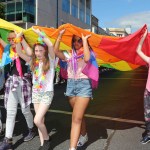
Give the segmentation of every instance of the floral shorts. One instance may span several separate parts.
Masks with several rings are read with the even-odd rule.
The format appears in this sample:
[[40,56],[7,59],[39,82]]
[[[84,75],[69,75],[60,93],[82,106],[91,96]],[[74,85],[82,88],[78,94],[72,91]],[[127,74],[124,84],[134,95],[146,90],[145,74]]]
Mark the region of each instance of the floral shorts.
[[44,92],[32,92],[32,103],[43,103],[47,105],[50,105],[52,101],[54,94],[54,92],[52,91],[48,91]]

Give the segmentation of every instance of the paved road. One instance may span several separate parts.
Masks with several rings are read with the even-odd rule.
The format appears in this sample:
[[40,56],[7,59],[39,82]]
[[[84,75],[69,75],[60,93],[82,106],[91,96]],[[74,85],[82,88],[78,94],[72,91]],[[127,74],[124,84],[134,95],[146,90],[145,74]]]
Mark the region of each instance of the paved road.
[[[110,71],[102,74],[100,80],[99,87],[94,93],[94,97],[89,106],[86,113],[87,129],[88,129],[89,141],[83,150],[150,150],[150,144],[143,145],[139,142],[144,131],[143,106],[143,94],[146,82],[147,74],[147,68],[140,68],[134,71],[126,72]],[[69,137],[71,118],[71,109],[68,103],[67,99],[64,95],[66,84],[60,85],[55,85],[55,96],[51,108],[47,114],[46,119],[46,123],[49,132],[52,137],[51,149],[58,150],[68,150],[69,144]],[[32,141],[25,143],[22,139],[22,133],[25,134],[26,130],[26,124],[24,119],[19,109],[18,114],[16,120],[16,124],[14,134],[14,145],[16,150],[37,150],[39,146],[39,138],[37,135]],[[5,112],[3,108],[2,108],[4,116]]]

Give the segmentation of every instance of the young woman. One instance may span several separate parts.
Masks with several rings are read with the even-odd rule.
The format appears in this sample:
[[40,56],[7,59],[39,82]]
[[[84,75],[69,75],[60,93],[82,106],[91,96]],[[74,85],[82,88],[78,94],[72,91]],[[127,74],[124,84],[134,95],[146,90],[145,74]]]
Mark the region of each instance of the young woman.
[[[33,116],[30,110],[31,98],[31,84],[26,63],[23,59],[21,59],[16,51],[16,43],[15,41],[16,35],[13,31],[8,34],[8,38],[9,44],[7,44],[1,39],[0,38],[0,43],[3,47],[4,49],[3,56],[6,56],[2,58],[2,64],[7,58],[7,61],[12,60],[14,60],[10,63],[9,74],[10,76],[7,78],[5,86],[5,97],[4,99],[5,103],[5,107],[7,111],[6,126],[5,138],[4,139],[0,146],[0,150],[7,150],[7,149],[11,150],[12,148],[12,138],[14,129],[18,103],[20,103],[22,112],[24,115],[29,129],[29,133],[28,134],[24,139],[24,141],[28,141],[32,139],[35,135],[34,127],[33,122]],[[33,54],[28,52],[30,48],[24,39],[23,37],[20,41],[22,45],[21,47],[29,57]]]
[[[46,127],[44,123],[45,114],[49,108],[53,98],[54,92],[53,83],[55,70],[54,69],[55,59],[55,55],[53,50],[53,46],[51,42],[46,36],[45,34],[38,29],[36,29],[32,28],[34,32],[38,34],[39,36],[39,41],[34,45],[32,58],[22,53],[20,43],[17,44],[16,47],[18,53],[20,57],[30,64],[31,70],[33,75],[33,79],[32,84],[33,82],[32,93],[32,102],[34,105],[35,112],[36,114],[34,120],[34,122],[38,128],[41,143],[40,150],[48,150],[50,147],[50,140]],[[16,38],[20,38],[20,34],[18,34]]]
[[54,47],[55,54],[61,59],[68,62],[68,70],[67,68],[68,76],[66,94],[69,98],[69,102],[72,108],[73,108],[72,119],[70,146],[70,150],[75,150],[77,147],[82,146],[88,141],[88,137],[87,135],[85,122],[84,118],[84,114],[90,100],[92,96],[92,91],[91,80],[86,75],[82,73],[83,68],[87,65],[86,64],[90,59],[90,52],[88,42],[88,38],[92,35],[83,36],[82,34],[82,38],[79,37],[74,35],[72,38],[72,50],[69,54],[63,53],[63,52],[59,50],[59,47],[60,41],[65,30],[61,30],[59,34]]
[[[144,94],[144,112],[145,120],[146,130],[146,134],[141,141],[142,144],[146,144],[146,143],[150,142],[150,70],[149,68],[147,81],[146,86],[146,88]],[[140,57],[148,64],[148,65],[150,69],[150,57],[149,57],[142,52],[142,47],[145,39],[147,35],[148,31],[146,30],[137,47],[137,52]]]

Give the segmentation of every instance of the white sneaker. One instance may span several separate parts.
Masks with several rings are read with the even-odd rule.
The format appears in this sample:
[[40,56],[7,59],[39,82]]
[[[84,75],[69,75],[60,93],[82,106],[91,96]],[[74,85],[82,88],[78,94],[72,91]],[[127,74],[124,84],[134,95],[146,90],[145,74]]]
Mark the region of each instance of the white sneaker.
[[80,147],[84,145],[88,140],[87,132],[84,136],[80,135],[77,145],[77,147]]

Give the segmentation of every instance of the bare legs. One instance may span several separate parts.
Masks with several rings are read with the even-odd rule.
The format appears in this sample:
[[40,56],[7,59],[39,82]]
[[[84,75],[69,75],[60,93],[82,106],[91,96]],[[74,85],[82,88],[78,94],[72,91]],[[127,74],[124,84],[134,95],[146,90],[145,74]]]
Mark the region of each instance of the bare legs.
[[43,145],[44,140],[49,140],[49,136],[45,125],[44,122],[44,118],[46,113],[49,108],[49,105],[44,104],[40,103],[41,104],[34,104],[35,113],[36,113],[34,120],[34,122],[38,128],[39,136],[40,136],[41,146]]
[[71,105],[73,109],[72,118],[71,134],[70,137],[71,135],[70,144],[70,148],[76,148],[77,144],[80,134],[85,135],[86,133],[86,128],[85,121],[83,117],[84,117],[84,114],[89,102],[90,98],[78,97],[70,97],[69,99],[70,105]]

